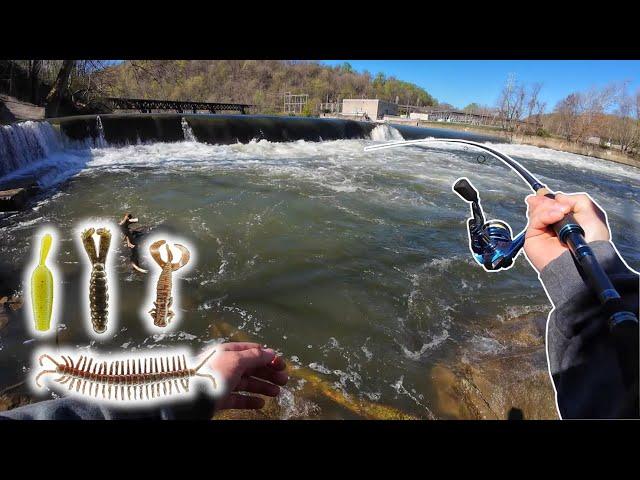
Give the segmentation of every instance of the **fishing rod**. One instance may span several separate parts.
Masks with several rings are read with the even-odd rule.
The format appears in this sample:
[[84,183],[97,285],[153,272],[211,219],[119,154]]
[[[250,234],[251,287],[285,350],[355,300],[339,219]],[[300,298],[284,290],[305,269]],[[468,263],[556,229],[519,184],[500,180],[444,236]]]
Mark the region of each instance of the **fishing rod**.
[[[593,251],[584,238],[585,232],[570,212],[561,220],[551,226],[561,243],[568,247],[584,280],[595,294],[602,306],[606,316],[609,329],[619,347],[621,368],[628,382],[637,381],[638,375],[638,318],[625,307],[619,294],[597,259]],[[453,189],[457,194],[471,205],[472,217],[468,219],[468,231],[470,244],[475,260],[489,271],[496,271],[509,268],[524,245],[526,229],[513,239],[511,228],[504,222],[497,220],[486,221],[477,191],[467,179],[461,178],[453,185]],[[365,147],[365,151],[371,151],[411,146],[428,146],[439,143],[469,145],[488,153],[515,171],[536,194],[554,199],[556,195],[524,167],[514,159],[498,150],[480,143],[461,139],[446,139],[442,138],[397,141]]]

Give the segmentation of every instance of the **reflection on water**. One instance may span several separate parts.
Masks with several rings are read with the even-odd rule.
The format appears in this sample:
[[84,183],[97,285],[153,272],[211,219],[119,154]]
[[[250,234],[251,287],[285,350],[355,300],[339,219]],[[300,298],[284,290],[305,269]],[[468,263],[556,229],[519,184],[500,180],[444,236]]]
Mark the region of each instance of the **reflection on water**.
[[[421,418],[441,416],[430,370],[438,362],[446,363],[462,347],[479,352],[501,352],[502,344],[477,332],[526,313],[548,311],[547,300],[535,274],[523,257],[512,270],[492,275],[473,263],[469,254],[465,223],[469,207],[450,191],[452,183],[460,176],[468,176],[479,190],[488,216],[510,221],[515,233],[524,227],[526,186],[513,174],[495,162],[479,165],[472,150],[449,146],[427,151],[410,149],[362,152],[367,140],[343,140],[319,143],[256,143],[216,146],[190,142],[75,151],[67,166],[73,177],[57,186],[58,191],[30,210],[5,219],[0,233],[0,268],[5,276],[20,278],[35,245],[34,234],[41,225],[53,224],[62,236],[56,263],[65,283],[59,343],[108,352],[187,344],[196,350],[222,338],[251,338],[285,353],[297,373],[280,401],[280,417],[351,418],[402,415]],[[72,235],[77,224],[90,218],[117,221],[130,210],[143,226],[187,238],[197,251],[195,265],[179,279],[181,321],[166,333],[149,334],[139,305],[156,274],[144,276],[131,270],[123,242],[113,241],[118,295],[118,332],[105,342],[90,341],[81,305],[85,298],[84,263]],[[608,212],[618,247],[632,267],[640,268],[640,255],[637,251],[640,195],[638,169],[528,146],[507,145],[503,148],[554,189],[565,191],[588,190]],[[37,343],[14,329],[0,337],[0,386],[19,381],[29,367],[29,350]],[[149,257],[143,257],[143,268],[152,267]],[[64,178],[63,166],[52,178]]]

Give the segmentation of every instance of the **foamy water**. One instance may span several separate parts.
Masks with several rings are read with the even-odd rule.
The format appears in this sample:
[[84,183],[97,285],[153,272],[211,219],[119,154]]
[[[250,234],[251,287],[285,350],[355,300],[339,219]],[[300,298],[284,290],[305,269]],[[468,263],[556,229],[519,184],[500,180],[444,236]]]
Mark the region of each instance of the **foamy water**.
[[[378,127],[370,140],[275,143],[262,140],[247,144],[209,145],[191,141],[99,148],[85,147],[61,148],[32,162],[13,175],[35,174],[44,186],[55,186],[56,194],[43,197],[33,209],[7,218],[0,232],[1,271],[20,276],[33,247],[33,235],[42,224],[54,224],[62,236],[58,262],[65,290],[63,343],[83,348],[114,350],[156,348],[174,344],[189,345],[197,349],[239,331],[243,337],[269,344],[349,398],[379,402],[423,418],[438,413],[428,370],[464,344],[480,352],[500,352],[504,346],[481,330],[484,322],[497,319],[503,322],[529,312],[545,314],[549,306],[535,274],[522,257],[508,272],[492,275],[475,265],[468,252],[465,222],[469,207],[450,191],[456,178],[467,175],[479,190],[488,217],[507,220],[516,233],[524,227],[526,184],[497,161],[477,162],[478,153],[471,149],[443,145],[430,150],[406,149],[363,152],[373,142],[397,138],[397,132]],[[118,221],[126,210],[135,213],[143,226],[189,239],[197,250],[197,264],[175,284],[181,293],[181,323],[165,335],[149,334],[144,323],[151,321],[140,314],[140,299],[145,297],[147,283],[156,279],[131,272],[122,243],[113,241],[118,294],[119,330],[110,342],[90,343],[79,306],[85,294],[80,256],[72,237],[75,224],[89,216]],[[587,190],[607,209],[617,246],[632,266],[640,268],[639,242],[640,170],[582,156],[521,145],[493,145],[516,158],[553,189],[569,192]],[[310,386],[300,379],[294,381],[281,400],[282,417],[310,416],[349,418],[351,414],[327,399],[299,397]],[[11,355],[15,361],[3,367],[2,378],[8,383],[27,362],[29,339],[0,338],[3,355]]]

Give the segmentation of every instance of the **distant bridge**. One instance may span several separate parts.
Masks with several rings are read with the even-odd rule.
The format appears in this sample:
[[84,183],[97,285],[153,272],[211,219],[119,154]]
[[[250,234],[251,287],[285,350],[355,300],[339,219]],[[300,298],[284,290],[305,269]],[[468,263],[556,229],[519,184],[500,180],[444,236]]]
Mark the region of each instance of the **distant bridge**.
[[[419,107],[408,105],[398,105],[398,110],[400,114],[404,114],[411,118],[420,119],[425,121],[458,123],[476,125],[493,126],[498,127],[503,125],[505,121],[500,115],[498,111],[489,114],[464,111],[459,111],[450,109],[438,110],[426,107]],[[525,127],[537,128],[541,125],[531,120],[514,120],[513,123],[519,127]]]
[[236,111],[244,115],[247,110],[254,106],[250,104],[224,103],[180,101],[147,99],[138,99],[114,97],[108,97],[104,99],[108,106],[114,110],[137,110],[143,113],[150,113],[155,110],[169,110],[176,111],[177,113],[205,111],[212,113],[216,113],[226,111]]

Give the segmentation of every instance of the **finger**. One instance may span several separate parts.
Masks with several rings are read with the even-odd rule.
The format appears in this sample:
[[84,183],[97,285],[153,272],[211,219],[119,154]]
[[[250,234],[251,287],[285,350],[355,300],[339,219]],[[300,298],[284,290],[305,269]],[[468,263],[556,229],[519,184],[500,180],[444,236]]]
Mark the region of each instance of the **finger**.
[[264,399],[258,397],[240,394],[236,393],[231,393],[225,403],[223,408],[232,409],[259,409],[263,407],[265,403]]
[[548,198],[534,194],[529,194],[525,199],[525,201],[530,209],[536,208],[538,206],[546,199],[548,200]]
[[530,228],[537,230],[544,230],[551,225],[563,219],[565,215],[568,211],[569,207],[565,206],[565,209],[555,204],[553,205],[539,207],[530,218]]
[[252,342],[228,342],[220,345],[220,350],[225,351],[242,351],[244,350],[260,348],[261,346],[260,344]]
[[273,397],[277,396],[280,392],[280,388],[276,385],[272,384],[256,378],[248,377],[243,377],[238,384],[235,390],[264,395]]
[[550,224],[560,220],[565,213],[571,208],[566,205],[563,205],[550,198],[541,196],[529,196],[526,200],[529,207],[528,210],[529,224],[528,229],[537,230],[532,234],[538,234],[545,231]]
[[277,356],[277,354],[273,361],[269,364],[269,368],[271,368],[277,371],[285,370],[286,366],[286,362],[285,362],[283,357],[281,356]]
[[563,205],[569,206],[573,211],[577,211],[578,204],[584,208],[584,203],[583,199],[577,198],[581,195],[571,195],[559,193],[555,193],[555,201]]
[[248,373],[250,374],[248,375],[258,378],[262,379],[275,384],[283,386],[288,382],[289,377],[286,371],[275,371],[269,366],[266,367],[258,368]]
[[577,213],[584,212],[595,212],[602,216],[603,211],[594,203],[588,195],[582,194],[566,194],[558,193],[556,195],[556,199],[559,203],[570,206],[572,211]]
[[536,195],[530,195],[524,199],[528,206],[528,211],[529,215],[534,214],[538,210],[542,208],[549,208],[553,206],[560,206],[560,204],[555,200],[548,197]]
[[239,360],[239,365],[246,370],[252,370],[256,368],[267,366],[270,362],[272,362],[276,355],[274,350],[270,349],[254,348],[237,352]]

